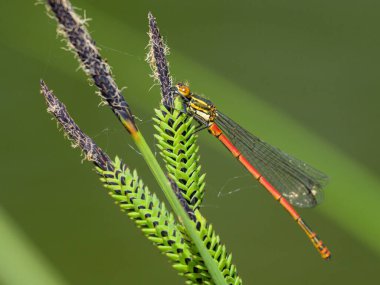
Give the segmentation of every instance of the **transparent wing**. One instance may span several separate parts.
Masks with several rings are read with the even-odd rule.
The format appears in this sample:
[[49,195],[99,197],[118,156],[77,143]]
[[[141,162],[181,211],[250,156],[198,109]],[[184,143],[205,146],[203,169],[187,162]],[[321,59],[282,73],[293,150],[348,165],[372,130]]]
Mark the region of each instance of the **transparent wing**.
[[299,160],[264,142],[244,129],[232,120],[222,113],[218,112],[215,122],[221,129],[228,138],[240,151],[246,158],[252,166],[256,168],[260,173],[266,179],[293,205],[299,207],[313,207],[320,203],[323,197],[322,188],[328,183],[328,177],[323,173],[309,165]]

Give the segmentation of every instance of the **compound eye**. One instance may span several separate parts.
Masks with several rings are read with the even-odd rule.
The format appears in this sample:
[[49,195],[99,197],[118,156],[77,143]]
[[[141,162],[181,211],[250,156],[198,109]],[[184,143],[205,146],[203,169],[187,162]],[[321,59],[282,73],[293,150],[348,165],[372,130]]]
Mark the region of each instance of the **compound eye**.
[[190,94],[190,90],[188,86],[181,84],[177,84],[177,87],[180,94],[186,97],[188,97]]

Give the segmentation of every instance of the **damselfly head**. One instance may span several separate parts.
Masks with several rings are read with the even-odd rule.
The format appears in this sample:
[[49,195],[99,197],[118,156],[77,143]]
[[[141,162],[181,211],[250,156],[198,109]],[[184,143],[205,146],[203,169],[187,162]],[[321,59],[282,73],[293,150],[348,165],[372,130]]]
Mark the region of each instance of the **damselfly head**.
[[179,82],[179,83],[175,84],[177,85],[175,86],[177,90],[176,91],[181,95],[187,98],[189,98],[191,94],[190,91],[189,87],[188,86],[184,84]]

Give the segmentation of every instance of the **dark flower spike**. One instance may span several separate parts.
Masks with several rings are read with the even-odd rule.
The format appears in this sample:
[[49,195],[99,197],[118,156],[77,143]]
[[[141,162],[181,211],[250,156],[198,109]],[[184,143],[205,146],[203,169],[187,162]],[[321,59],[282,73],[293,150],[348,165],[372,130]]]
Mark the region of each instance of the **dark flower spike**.
[[41,93],[44,97],[48,106],[47,111],[55,117],[57,121],[63,129],[65,133],[69,139],[72,143],[73,147],[80,147],[84,155],[87,160],[92,162],[102,169],[107,170],[112,170],[112,162],[108,155],[101,150],[95,143],[92,139],[82,132],[82,131],[70,116],[64,104],[58,100],[58,99],[48,87],[42,79],[40,82]]
[[112,76],[110,67],[101,56],[85,25],[86,21],[80,18],[74,11],[69,1],[63,0],[47,0],[48,5],[59,22],[59,32],[64,35],[68,40],[69,46],[75,53],[80,61],[85,72],[90,76],[97,87],[103,100],[107,103],[118,118],[130,133],[135,133],[137,129],[132,113],[128,104],[125,100]]
[[167,56],[169,50],[167,46],[163,43],[162,38],[159,32],[155,17],[149,11],[148,15],[149,25],[149,31],[150,43],[149,41],[150,50],[147,56],[147,61],[150,65],[153,72],[153,78],[160,83],[162,96],[162,104],[166,106],[174,106],[174,101],[171,89],[172,85],[172,82],[169,71],[168,66],[169,65],[166,59],[166,54]]

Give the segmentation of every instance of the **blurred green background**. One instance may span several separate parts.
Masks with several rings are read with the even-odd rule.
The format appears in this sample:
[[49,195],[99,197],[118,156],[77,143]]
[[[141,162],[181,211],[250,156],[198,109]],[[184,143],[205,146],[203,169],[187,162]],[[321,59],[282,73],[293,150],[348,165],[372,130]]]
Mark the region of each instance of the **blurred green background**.
[[[85,9],[77,11],[92,19],[89,29],[110,64],[119,85],[128,87],[124,94],[141,121],[139,125],[150,144],[154,145],[152,122],[153,111],[160,99],[158,86],[152,88],[149,68],[144,61],[147,42],[147,12],[152,11],[171,50],[171,72],[175,80],[189,80],[193,90],[208,97],[224,112],[258,136],[328,173],[331,180],[326,190],[324,204],[312,210],[302,208],[301,214],[321,236],[334,254],[330,262],[322,261],[305,236],[270,196],[247,175],[244,170],[216,140],[205,132],[199,133],[203,170],[207,172],[207,191],[203,212],[213,224],[234,257],[234,261],[245,284],[339,284],[376,283],[380,267],[379,158],[380,54],[378,1],[248,1],[114,1],[76,0],[73,5]],[[133,143],[107,107],[97,107],[100,101],[71,53],[61,49],[67,45],[56,38],[56,22],[47,17],[43,5],[34,5],[33,1],[0,1],[1,98],[0,113],[2,123],[0,209],[0,284],[180,284],[184,281],[125,215],[121,214],[101,186],[89,162],[82,163],[78,150],[73,150],[51,120],[39,91],[39,79],[43,78],[65,104],[82,129],[112,156],[119,155],[132,167],[137,169],[150,189],[160,192],[141,157],[132,149]]]

